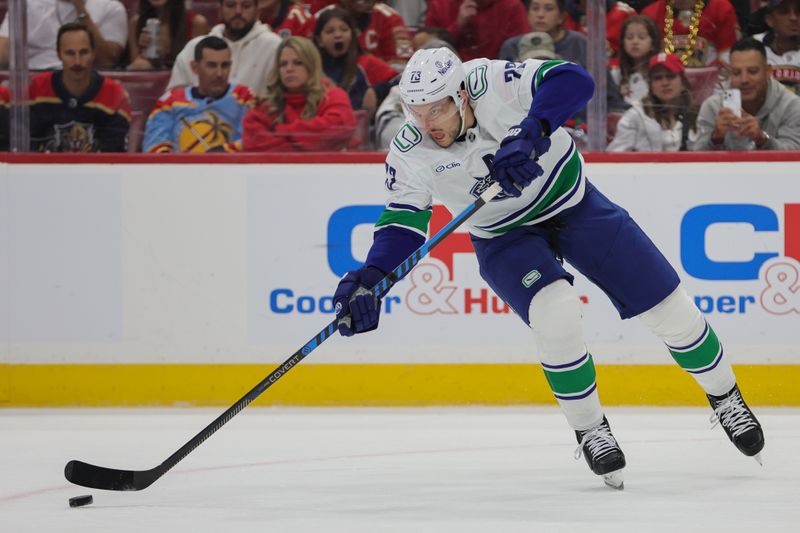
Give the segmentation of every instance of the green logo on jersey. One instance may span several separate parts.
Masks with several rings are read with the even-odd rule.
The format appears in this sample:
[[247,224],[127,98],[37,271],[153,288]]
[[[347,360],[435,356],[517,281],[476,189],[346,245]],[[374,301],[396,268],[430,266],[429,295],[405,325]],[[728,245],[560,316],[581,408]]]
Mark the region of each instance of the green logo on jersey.
[[469,98],[475,100],[484,94],[488,90],[487,73],[487,65],[481,65],[470,71],[467,77],[467,89]]
[[422,137],[419,131],[408,123],[406,123],[396,135],[392,142],[400,152],[407,152],[422,140]]
[[522,283],[526,288],[530,288],[533,284],[541,278],[539,271],[534,269],[525,275],[522,279]]

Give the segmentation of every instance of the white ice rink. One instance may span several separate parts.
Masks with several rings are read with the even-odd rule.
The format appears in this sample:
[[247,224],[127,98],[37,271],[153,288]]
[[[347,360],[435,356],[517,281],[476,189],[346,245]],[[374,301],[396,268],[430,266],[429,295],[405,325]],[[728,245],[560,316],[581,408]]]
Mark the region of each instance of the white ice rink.
[[[147,490],[119,494],[69,485],[62,472],[69,458],[117,468],[146,469],[153,468],[206,425],[224,409],[90,410],[0,410],[0,533],[245,532],[459,532],[734,532],[763,533],[800,531],[800,410],[756,409],[767,434],[762,466],[736,452],[719,427],[709,430],[707,409],[608,409],[609,420],[627,456],[625,492],[611,490],[572,456],[576,443],[562,416],[554,409],[281,409],[247,408]],[[92,493],[94,505],[69,509],[68,497]]]

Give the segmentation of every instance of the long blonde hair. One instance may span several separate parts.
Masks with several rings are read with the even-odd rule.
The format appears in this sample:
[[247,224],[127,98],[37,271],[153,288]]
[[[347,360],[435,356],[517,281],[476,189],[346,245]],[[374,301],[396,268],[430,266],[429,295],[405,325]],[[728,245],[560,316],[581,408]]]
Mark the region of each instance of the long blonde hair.
[[284,121],[285,99],[285,90],[280,79],[280,57],[283,50],[288,47],[294,50],[307,70],[309,75],[303,91],[306,96],[306,102],[300,118],[307,120],[315,116],[320,102],[326,93],[326,89],[323,83],[323,76],[320,54],[312,41],[304,37],[296,36],[290,36],[282,41],[277,50],[276,60],[268,81],[267,93],[262,100],[276,113],[279,122]]

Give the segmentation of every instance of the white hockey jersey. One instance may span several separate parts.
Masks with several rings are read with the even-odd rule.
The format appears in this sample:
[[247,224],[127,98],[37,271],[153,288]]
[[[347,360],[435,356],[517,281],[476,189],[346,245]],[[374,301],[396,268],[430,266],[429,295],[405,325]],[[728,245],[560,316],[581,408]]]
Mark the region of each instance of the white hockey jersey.
[[[464,140],[444,149],[410,123],[406,123],[394,138],[386,162],[386,188],[389,194],[386,208],[375,228],[396,226],[412,230],[426,237],[433,198],[444,204],[451,213],[457,214],[473,202],[493,181],[490,170],[495,152],[511,127],[518,124],[526,117],[531,106],[535,89],[550,70],[564,62],[531,60],[520,63],[511,63],[500,60],[477,59],[463,64],[467,75],[467,93],[476,118],[475,126],[467,130]],[[464,224],[477,237],[491,238],[519,226],[538,223],[579,202],[585,190],[584,162],[568,133],[559,127],[551,135],[551,149],[537,160],[545,172],[516,198],[502,194],[481,209]]]

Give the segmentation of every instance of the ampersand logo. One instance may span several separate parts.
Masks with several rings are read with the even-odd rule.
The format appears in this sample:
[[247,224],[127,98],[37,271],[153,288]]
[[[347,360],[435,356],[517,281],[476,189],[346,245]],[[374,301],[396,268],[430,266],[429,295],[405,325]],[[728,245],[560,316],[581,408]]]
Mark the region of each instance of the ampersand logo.
[[800,313],[800,262],[792,258],[786,257],[779,257],[771,260],[764,264],[762,272],[766,285],[761,294],[761,304],[764,309],[771,314],[784,315],[792,312]]
[[443,286],[442,284],[445,280],[445,276],[441,268],[432,264],[423,263],[417,266],[410,275],[411,288],[406,297],[406,302],[410,310],[416,314],[427,315],[438,313],[447,314],[458,314],[457,310],[449,300],[458,288],[454,286]]

